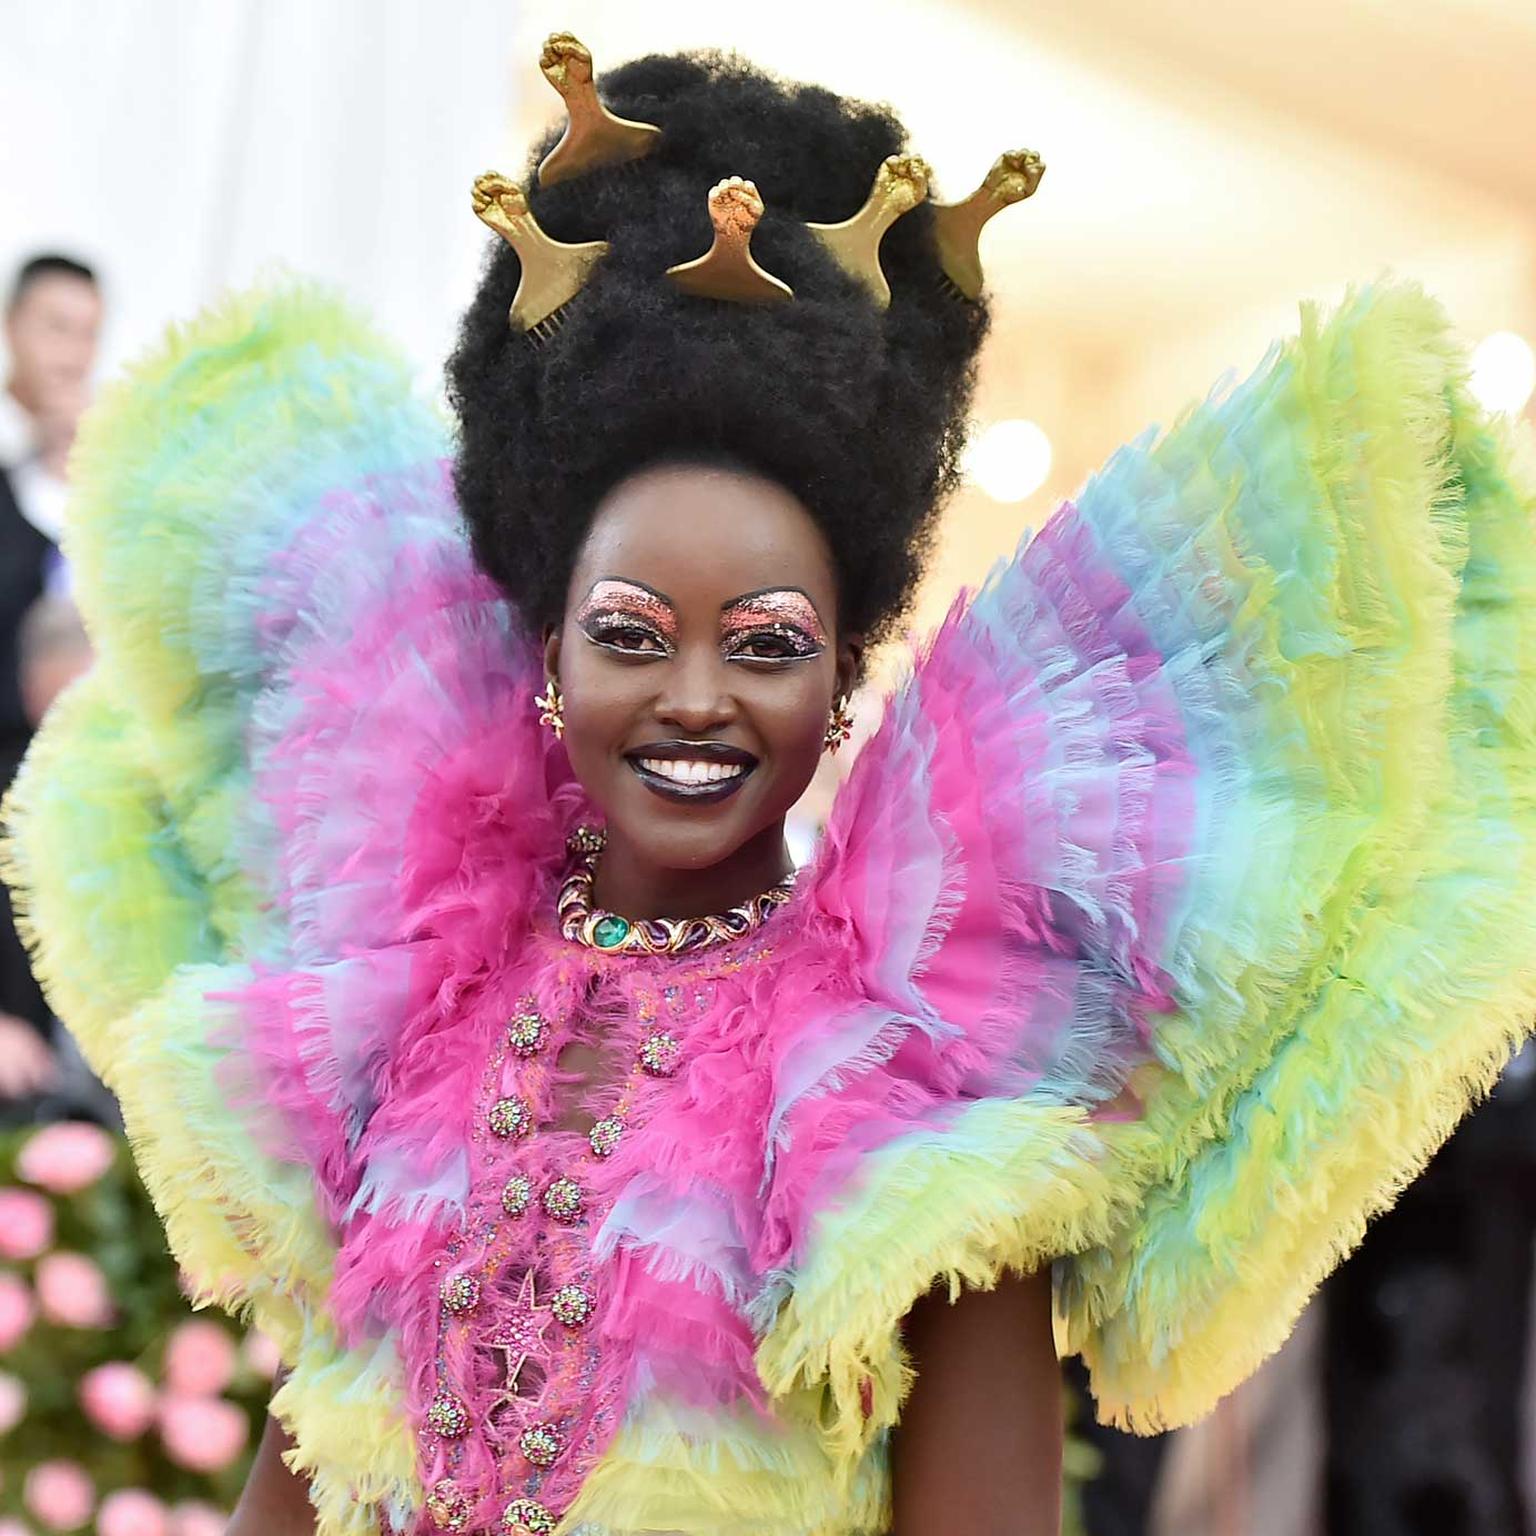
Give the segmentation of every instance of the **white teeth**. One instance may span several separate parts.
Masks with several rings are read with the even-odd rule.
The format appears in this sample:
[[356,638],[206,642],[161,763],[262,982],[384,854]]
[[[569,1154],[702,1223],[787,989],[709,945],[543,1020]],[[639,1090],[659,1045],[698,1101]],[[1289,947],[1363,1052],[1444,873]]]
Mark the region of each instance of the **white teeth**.
[[742,765],[683,759],[640,759],[641,766],[651,773],[682,784],[706,784],[739,777],[745,770]]

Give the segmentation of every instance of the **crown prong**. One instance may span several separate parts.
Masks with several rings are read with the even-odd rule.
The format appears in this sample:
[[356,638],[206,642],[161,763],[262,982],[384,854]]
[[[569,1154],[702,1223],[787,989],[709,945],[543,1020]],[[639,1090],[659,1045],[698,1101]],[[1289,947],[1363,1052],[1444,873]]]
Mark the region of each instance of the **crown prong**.
[[551,238],[538,224],[522,188],[508,178],[496,173],[486,173],[477,178],[472,189],[472,205],[478,218],[516,250],[521,266],[519,285],[508,315],[512,325],[542,337],[539,327],[583,288],[595,264],[610,250],[606,241],[568,244]]
[[891,155],[880,165],[867,201],[855,215],[840,223],[807,225],[843,269],[864,284],[880,308],[888,308],[892,295],[879,261],[879,248],[886,232],[896,220],[926,199],[931,173],[926,163],[917,155]]
[[702,257],[668,268],[667,275],[681,290],[694,296],[749,303],[780,302],[793,298],[793,289],[758,265],[750,249],[751,236],[763,216],[765,204],[754,183],[735,175],[715,184],[707,198],[714,235],[710,249]]
[[605,107],[597,93],[591,52],[569,32],[557,32],[547,38],[540,59],[540,71],[565,101],[568,121],[562,137],[541,163],[538,173],[539,185],[547,188],[598,168],[637,160],[653,151],[662,131],[654,125],[621,118]]
[[963,296],[973,301],[979,299],[983,288],[983,275],[979,253],[979,237],[984,226],[999,211],[1034,195],[1046,168],[1034,150],[1017,150],[1004,153],[992,166],[981,186],[967,198],[955,204],[934,205],[936,239],[943,271]]

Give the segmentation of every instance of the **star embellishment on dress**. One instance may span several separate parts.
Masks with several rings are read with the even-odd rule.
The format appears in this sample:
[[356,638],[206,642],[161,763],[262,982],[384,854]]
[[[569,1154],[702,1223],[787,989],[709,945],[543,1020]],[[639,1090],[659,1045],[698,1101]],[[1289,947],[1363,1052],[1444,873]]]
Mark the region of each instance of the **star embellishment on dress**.
[[525,1272],[512,1308],[500,1322],[487,1342],[493,1348],[503,1353],[506,1359],[506,1374],[502,1400],[510,1403],[519,1400],[519,1377],[529,1358],[540,1358],[546,1353],[543,1341],[552,1319],[550,1307],[537,1305],[534,1275],[531,1268]]

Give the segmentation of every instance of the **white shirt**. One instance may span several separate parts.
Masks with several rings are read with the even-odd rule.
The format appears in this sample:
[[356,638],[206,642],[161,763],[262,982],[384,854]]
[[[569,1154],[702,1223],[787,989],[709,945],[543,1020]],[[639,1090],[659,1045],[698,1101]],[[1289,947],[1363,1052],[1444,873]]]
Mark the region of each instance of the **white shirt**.
[[0,389],[0,468],[9,471],[35,455],[34,427],[32,417],[7,389]]
[[33,419],[8,390],[0,390],[0,468],[7,472],[18,508],[27,521],[55,543],[59,542],[68,495],[67,482],[43,466],[37,458]]

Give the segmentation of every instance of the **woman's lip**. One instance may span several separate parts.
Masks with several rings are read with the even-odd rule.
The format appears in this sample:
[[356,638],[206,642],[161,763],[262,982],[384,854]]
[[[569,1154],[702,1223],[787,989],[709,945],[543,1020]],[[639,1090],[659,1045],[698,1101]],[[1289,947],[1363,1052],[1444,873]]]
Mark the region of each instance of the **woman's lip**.
[[726,799],[738,791],[751,775],[753,766],[746,766],[732,777],[695,783],[685,783],[665,777],[646,768],[633,755],[626,759],[636,776],[645,787],[663,798],[679,803],[694,805],[713,803]]
[[738,766],[749,770],[757,765],[758,759],[744,749],[717,741],[688,741],[675,739],[650,743],[627,752],[625,756],[632,764],[644,759],[669,760],[692,760]]

